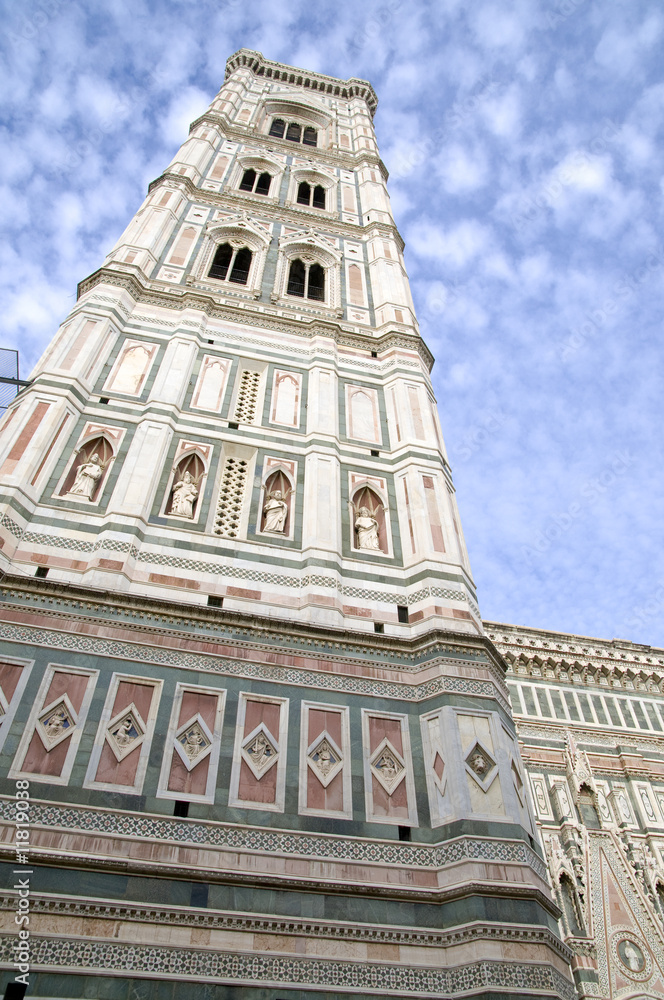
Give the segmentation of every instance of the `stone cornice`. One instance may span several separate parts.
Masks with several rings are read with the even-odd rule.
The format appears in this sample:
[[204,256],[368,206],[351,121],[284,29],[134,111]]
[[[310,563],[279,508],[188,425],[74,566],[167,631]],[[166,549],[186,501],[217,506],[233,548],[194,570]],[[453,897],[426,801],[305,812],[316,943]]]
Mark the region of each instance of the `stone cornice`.
[[606,640],[488,622],[484,622],[486,632],[510,666],[509,674],[598,690],[619,690],[653,694],[664,693],[664,649],[616,639]]
[[[161,926],[177,926],[258,933],[284,934],[388,944],[447,947],[478,940],[488,940],[518,943],[542,943],[556,951],[564,960],[569,961],[569,950],[548,928],[525,925],[498,925],[477,921],[447,930],[379,924],[368,925],[320,919],[316,920],[303,918],[209,909],[203,910],[183,906],[153,905],[96,898],[33,892],[30,897],[31,913],[55,916],[86,917],[124,922],[156,923]],[[0,910],[16,912],[17,893],[9,889],[0,895]]]
[[433,356],[419,335],[393,331],[377,336],[344,331],[338,322],[316,318],[296,323],[275,315],[265,307],[263,311],[256,309],[252,301],[248,301],[245,308],[222,304],[214,295],[181,286],[175,286],[147,281],[134,267],[131,271],[117,268],[112,262],[99,269],[78,284],[76,293],[79,299],[99,284],[104,284],[125,289],[137,303],[153,305],[159,308],[183,310],[190,309],[199,311],[211,318],[310,339],[317,337],[327,337],[336,343],[364,350],[369,346],[377,351],[400,347],[418,354],[425,367],[430,371],[434,362]]
[[258,51],[242,48],[228,58],[226,65],[225,83],[237,69],[247,68],[256,76],[288,83],[301,88],[309,93],[326,95],[348,101],[358,97],[365,101],[373,117],[378,103],[378,99],[370,83],[362,79],[352,78],[345,80],[294,67],[267,59]]

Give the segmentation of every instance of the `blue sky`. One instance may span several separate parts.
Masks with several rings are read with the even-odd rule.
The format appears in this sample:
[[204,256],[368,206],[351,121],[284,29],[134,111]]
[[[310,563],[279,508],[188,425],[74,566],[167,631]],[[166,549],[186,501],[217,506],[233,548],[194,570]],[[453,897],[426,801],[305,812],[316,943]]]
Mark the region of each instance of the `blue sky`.
[[423,335],[437,358],[433,376],[483,616],[494,620],[664,646],[664,570],[662,566],[662,318],[664,311],[663,163],[664,85],[664,9],[646,0],[515,2],[389,0],[365,3],[240,0],[107,0],[102,4],[71,0],[5,3],[2,68],[4,154],[0,161],[5,233],[0,243],[4,346],[19,346],[26,374],[74,302],[76,282],[97,267],[187,133],[188,123],[205,109],[222,83],[226,57],[244,45],[271,58],[338,76],[369,78],[380,96],[375,128],[387,168],[396,221],[407,245],[406,258]]

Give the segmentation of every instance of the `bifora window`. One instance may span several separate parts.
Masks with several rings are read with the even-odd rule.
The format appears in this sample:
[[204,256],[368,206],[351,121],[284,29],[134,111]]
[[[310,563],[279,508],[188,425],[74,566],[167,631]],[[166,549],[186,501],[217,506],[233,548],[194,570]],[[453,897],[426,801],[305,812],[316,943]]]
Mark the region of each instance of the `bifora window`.
[[217,248],[208,276],[217,280],[223,281],[227,280],[239,284],[247,284],[252,255],[251,249],[244,247],[236,250],[228,243],[224,243]]
[[248,169],[244,173],[240,186],[240,190],[268,196],[271,182],[271,176],[268,172],[264,172],[258,175],[256,171],[252,169]]
[[317,263],[306,264],[298,258],[292,261],[290,265],[287,290],[287,294],[319,301],[324,301],[324,291],[325,273],[323,267]]
[[325,190],[320,184],[313,187],[306,182],[301,182],[298,187],[297,199],[297,203],[320,209],[325,209]]
[[287,123],[284,119],[278,118],[273,118],[268,135],[280,138],[285,138],[289,141],[305,144],[311,146],[317,146],[317,133],[316,129],[310,126],[303,127],[299,124],[295,122],[291,122]]

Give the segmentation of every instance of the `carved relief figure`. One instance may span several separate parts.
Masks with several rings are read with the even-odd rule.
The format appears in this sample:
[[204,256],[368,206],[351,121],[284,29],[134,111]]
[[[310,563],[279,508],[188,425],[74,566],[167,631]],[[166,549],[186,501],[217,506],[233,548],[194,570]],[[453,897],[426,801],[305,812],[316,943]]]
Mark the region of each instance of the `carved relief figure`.
[[194,726],[187,732],[183,747],[188,758],[192,760],[200,754],[205,747],[205,741],[198,727]]
[[101,463],[99,455],[96,451],[91,457],[89,461],[83,463],[77,470],[75,479],[69,491],[69,494],[86,498],[91,501],[96,486],[103,474],[105,466]]
[[179,516],[189,518],[193,518],[193,507],[198,493],[198,489],[191,474],[187,470],[184,474],[181,480],[175,483],[173,487],[171,508],[170,513]]
[[136,734],[131,716],[127,716],[117,727],[112,734],[119,746],[123,747],[127,746],[137,738]]
[[246,750],[251,756],[255,767],[259,770],[264,766],[273,755],[274,751],[264,734],[261,731]]
[[388,781],[397,776],[398,770],[398,766],[394,757],[386,750],[381,755],[375,765],[376,767]]
[[288,512],[288,506],[285,501],[281,490],[277,490],[273,493],[268,494],[267,502],[264,504],[263,511],[265,517],[263,530],[267,532],[283,533],[285,529],[285,525]]
[[60,709],[44,721],[44,727],[47,735],[50,740],[57,739],[65,729],[69,728],[70,723],[64,710]]
[[359,549],[380,550],[379,531],[379,527],[377,519],[372,514],[368,507],[362,505],[356,513],[354,525],[357,536],[357,545]]
[[622,962],[630,970],[638,973],[644,970],[645,964],[645,959],[639,947],[629,940],[625,939],[618,946],[618,953]]
[[469,765],[473,771],[481,777],[482,777],[487,770],[488,766],[488,763],[483,755],[479,752],[475,752],[470,758]]

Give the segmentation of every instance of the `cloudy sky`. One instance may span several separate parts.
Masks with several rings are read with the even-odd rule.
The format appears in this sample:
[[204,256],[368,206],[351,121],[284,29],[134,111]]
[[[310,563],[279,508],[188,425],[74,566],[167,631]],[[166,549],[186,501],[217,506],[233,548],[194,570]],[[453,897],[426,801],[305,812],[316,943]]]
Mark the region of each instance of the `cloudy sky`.
[[664,646],[664,570],[662,566],[662,318],[664,314],[663,121],[664,9],[653,0],[496,0],[489,2],[398,0],[305,0],[24,0],[19,5],[5,1],[2,73],[4,154],[0,159],[5,231],[0,243],[4,346],[19,346],[26,375],[75,300],[76,282],[97,267],[183,139],[191,120],[207,107],[223,80],[225,58],[243,45],[271,58],[337,76],[369,78],[378,93],[377,129],[424,338],[437,358],[434,381],[484,618]]

